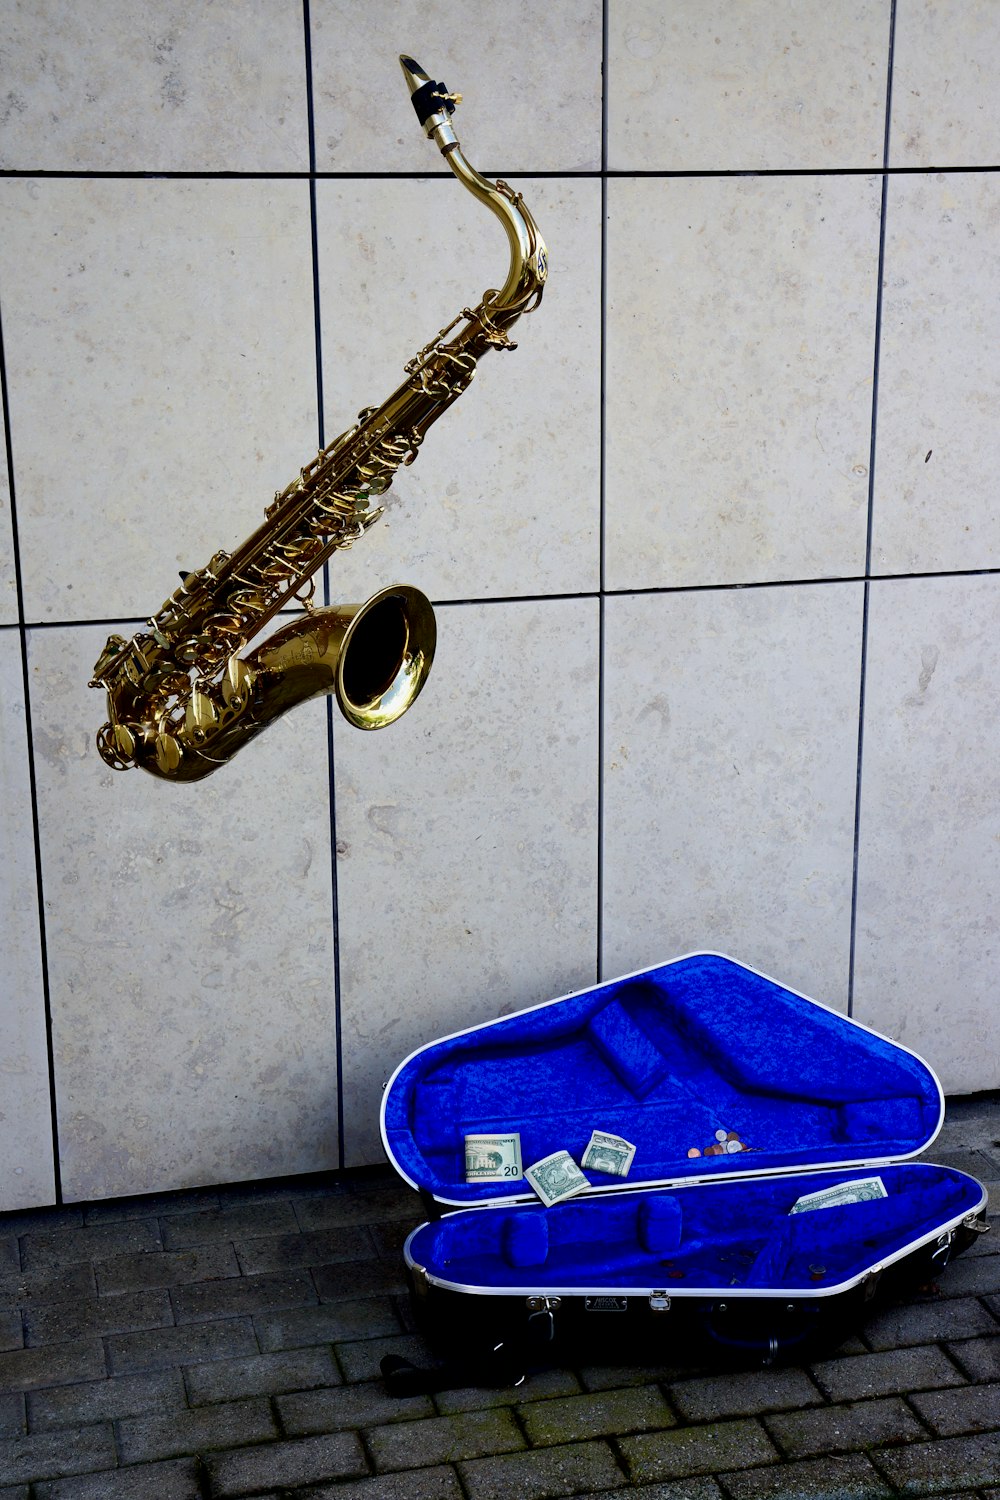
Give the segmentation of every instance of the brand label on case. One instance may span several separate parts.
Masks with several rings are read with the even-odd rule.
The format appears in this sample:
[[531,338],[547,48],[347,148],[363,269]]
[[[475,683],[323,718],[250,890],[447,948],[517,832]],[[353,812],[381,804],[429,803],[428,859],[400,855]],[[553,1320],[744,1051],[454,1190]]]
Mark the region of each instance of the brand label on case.
[[585,1310],[589,1312],[626,1312],[628,1305],[628,1298],[611,1296],[592,1296],[585,1298]]

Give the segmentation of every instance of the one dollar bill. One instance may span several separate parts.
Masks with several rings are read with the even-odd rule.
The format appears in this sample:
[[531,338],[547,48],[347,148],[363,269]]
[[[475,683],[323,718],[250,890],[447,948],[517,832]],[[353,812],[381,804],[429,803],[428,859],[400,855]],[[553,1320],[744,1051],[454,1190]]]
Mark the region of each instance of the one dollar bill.
[[589,1184],[579,1167],[567,1151],[562,1150],[553,1153],[528,1167],[524,1175],[544,1204],[549,1207],[589,1188]]
[[523,1177],[520,1138],[519,1133],[467,1135],[464,1140],[465,1182],[507,1180],[517,1180]]
[[624,1139],[613,1134],[594,1130],[584,1153],[581,1163],[582,1169],[622,1177],[627,1177],[637,1148]]
[[790,1210],[792,1214],[832,1207],[881,1199],[889,1196],[880,1176],[843,1182],[827,1189],[804,1195],[798,1199]]

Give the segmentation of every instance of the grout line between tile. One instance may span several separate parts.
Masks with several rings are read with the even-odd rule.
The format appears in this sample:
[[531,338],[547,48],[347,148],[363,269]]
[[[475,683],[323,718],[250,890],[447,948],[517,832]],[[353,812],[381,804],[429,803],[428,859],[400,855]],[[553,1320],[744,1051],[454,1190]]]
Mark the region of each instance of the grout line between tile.
[[609,0],[602,0],[601,192],[599,426],[599,590],[597,701],[597,809],[596,928],[596,983],[603,979],[604,904],[604,840],[605,826],[604,781],[606,635],[606,404],[607,268],[607,248],[608,138]]
[[[888,174],[882,173],[873,360],[873,372],[865,561],[859,678],[857,760],[856,767],[848,973],[847,1015],[854,1015],[862,793],[870,606],[871,569],[879,387],[888,184]],[[896,12],[896,0],[891,1],[889,25],[883,157],[883,166],[889,161]]]
[[[337,1153],[338,1169],[343,1170],[345,1163],[344,1135],[345,1131],[341,964],[339,933],[339,898],[337,854],[336,775],[333,700],[328,694],[325,700],[326,720],[331,898],[331,921],[337,1115]],[[308,131],[310,218],[316,376],[318,443],[321,451],[325,445],[325,429],[320,277],[317,215],[315,121],[312,57],[310,0],[303,0],[303,21]],[[322,570],[322,591],[324,606],[330,606],[329,564],[325,563]]]
[[3,412],[9,497],[9,508],[18,614],[18,626],[25,711],[25,734],[35,871],[39,951],[45,1024],[52,1145],[53,1183],[56,1205],[63,1202],[54,1060],[53,1030],[43,884],[38,797],[34,752],[27,640],[28,629],[24,620],[23,582],[18,529],[12,434],[2,313],[0,308],[0,402]]
[[[909,166],[852,166],[829,167],[646,169],[613,168],[549,169],[511,168],[483,171],[487,177],[585,180],[605,177],[609,179],[655,179],[780,178],[848,176],[903,176],[1000,173],[1000,163],[932,164]],[[420,181],[430,179],[453,181],[453,173],[433,170],[388,171],[272,170],[237,171],[187,170],[137,170],[0,168],[0,179],[176,181],[198,180],[213,181],[326,181]]]

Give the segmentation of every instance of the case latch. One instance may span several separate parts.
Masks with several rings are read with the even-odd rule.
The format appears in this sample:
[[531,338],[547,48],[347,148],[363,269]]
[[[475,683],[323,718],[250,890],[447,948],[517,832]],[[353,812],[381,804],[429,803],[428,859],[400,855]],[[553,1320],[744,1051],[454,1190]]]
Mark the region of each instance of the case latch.
[[528,1324],[532,1337],[539,1342],[549,1342],[553,1340],[555,1332],[554,1312],[561,1306],[561,1298],[557,1296],[543,1296],[537,1295],[526,1298],[526,1305],[529,1313]]
[[949,1262],[954,1237],[953,1232],[949,1230],[942,1234],[936,1242],[936,1247],[931,1256],[931,1260],[936,1270],[943,1270]]
[[649,1297],[649,1306],[651,1311],[655,1313],[661,1313],[669,1311],[671,1306],[671,1297],[664,1291],[653,1291]]
[[884,1270],[883,1265],[878,1265],[869,1269],[862,1279],[861,1284],[863,1288],[863,1300],[867,1303],[874,1297]]
[[984,1234],[990,1232],[991,1226],[988,1220],[978,1212],[970,1216],[963,1221],[963,1227],[977,1234]]

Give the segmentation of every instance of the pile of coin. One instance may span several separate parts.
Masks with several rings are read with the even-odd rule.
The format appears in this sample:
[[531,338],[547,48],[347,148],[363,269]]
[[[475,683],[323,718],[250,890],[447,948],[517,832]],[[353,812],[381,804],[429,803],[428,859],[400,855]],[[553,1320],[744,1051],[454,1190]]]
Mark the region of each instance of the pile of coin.
[[740,1138],[737,1132],[718,1129],[715,1133],[715,1141],[703,1149],[694,1146],[687,1151],[688,1158],[696,1158],[703,1155],[710,1156],[732,1154],[751,1149]]

